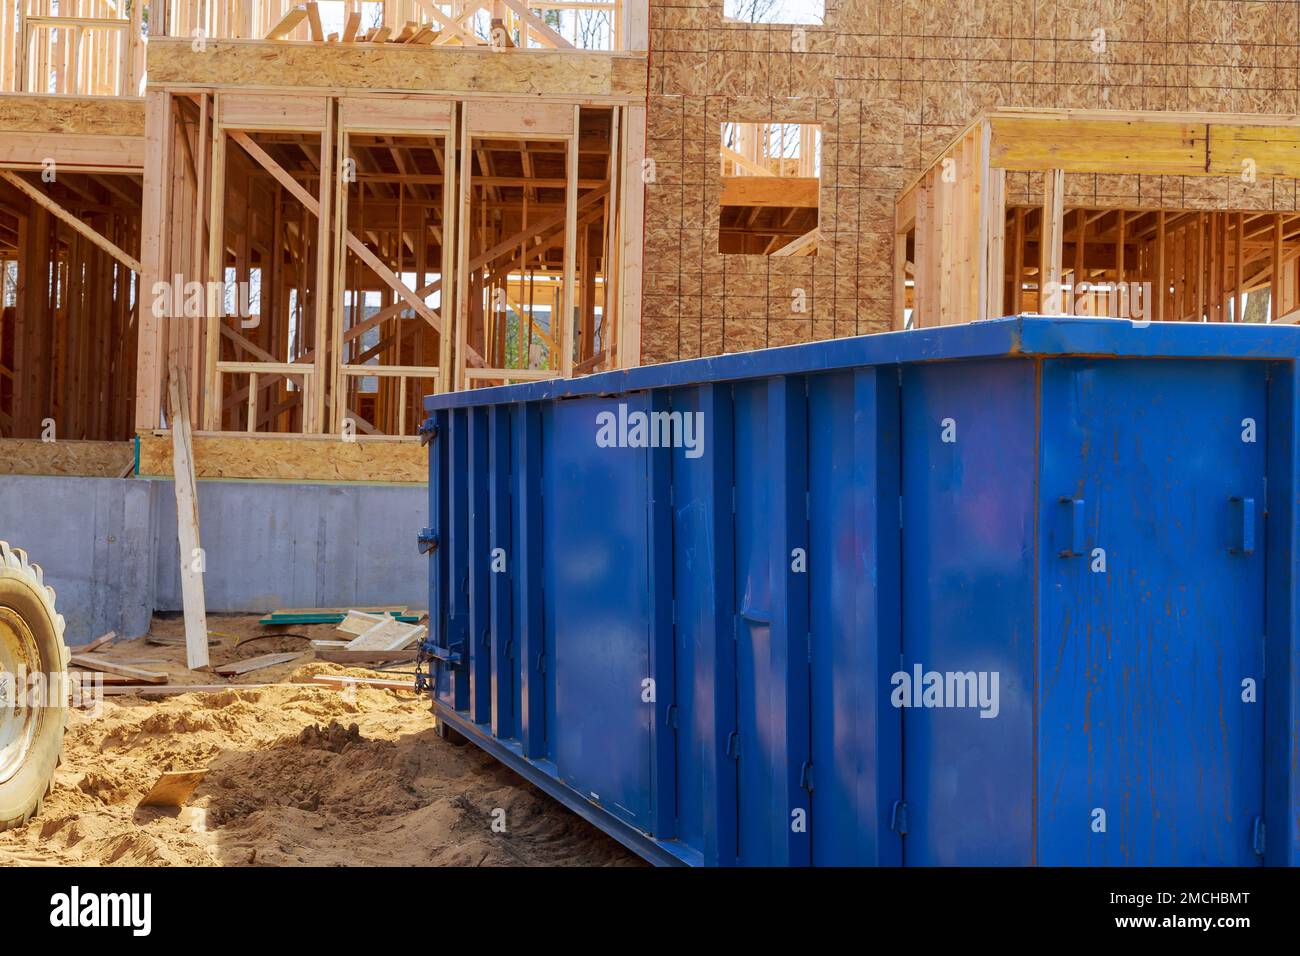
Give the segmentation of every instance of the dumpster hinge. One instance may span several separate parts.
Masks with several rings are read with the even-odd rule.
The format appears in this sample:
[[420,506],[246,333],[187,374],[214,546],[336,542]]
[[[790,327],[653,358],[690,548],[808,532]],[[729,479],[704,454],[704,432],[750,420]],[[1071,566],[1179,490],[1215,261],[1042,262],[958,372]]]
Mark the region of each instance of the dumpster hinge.
[[905,836],[908,828],[907,813],[907,804],[901,800],[897,800],[893,805],[891,817],[890,829],[901,836]]
[[507,640],[504,646],[504,656],[506,660],[514,660],[513,649],[513,640]]
[[1263,857],[1265,853],[1265,824],[1262,816],[1255,816],[1253,824],[1252,844],[1254,853],[1259,857]]
[[438,429],[434,418],[430,417],[422,421],[418,428],[417,432],[419,436],[421,446],[426,446],[437,437]]
[[727,738],[725,752],[726,754],[736,760],[739,759],[739,732],[734,730],[729,733]]
[[425,643],[424,648],[427,656],[446,665],[451,668],[456,668],[460,666],[463,659],[459,649],[464,645],[460,642],[456,642],[444,647],[435,644]]
[[813,765],[811,761],[804,761],[801,768],[800,779],[800,788],[811,794],[814,788]]
[[666,722],[669,727],[675,731],[679,728],[678,718],[678,709],[676,704],[670,704],[666,712]]
[[546,674],[546,657],[544,653],[539,653],[536,666],[539,673]]
[[417,535],[417,545],[419,554],[427,554],[437,549],[438,544],[438,539],[435,531],[431,528],[423,528]]

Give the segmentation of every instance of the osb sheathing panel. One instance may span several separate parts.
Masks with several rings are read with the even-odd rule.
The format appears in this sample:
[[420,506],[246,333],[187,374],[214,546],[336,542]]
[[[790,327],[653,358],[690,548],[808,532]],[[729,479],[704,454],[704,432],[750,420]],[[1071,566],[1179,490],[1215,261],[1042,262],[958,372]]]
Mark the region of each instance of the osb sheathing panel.
[[[343,441],[337,438],[249,438],[195,435],[192,440],[196,477],[202,479],[266,479],[308,481],[365,481],[395,483],[426,483],[428,476],[428,451],[415,442],[377,441]],[[173,472],[173,450],[168,434],[145,433],[140,435],[139,475],[151,477],[170,477]]]
[[[1286,114],[1300,112],[1300,3],[1205,0],[989,0],[828,0],[825,27],[756,26],[722,21],[722,0],[650,0],[651,37],[648,157],[655,160],[656,181],[647,186],[642,360],[653,362],[888,329],[892,304],[893,221],[896,196],[982,110],[1006,106]],[[720,124],[725,120],[782,120],[822,124],[821,240],[816,258],[721,256],[717,251]],[[1296,209],[1294,180],[1151,176],[1070,175],[1066,179],[1067,204],[1191,208]],[[1010,173],[1007,202],[1041,202],[1041,175]],[[800,289],[808,312],[793,311]]]
[[647,66],[645,53],[605,54],[556,50],[515,55],[483,48],[466,48],[359,44],[355,45],[209,40],[197,51],[189,40],[151,40],[148,49],[148,81],[151,87],[236,87],[270,89],[388,90],[427,93],[460,93],[567,96],[601,102],[621,100],[641,101],[646,94]]
[[134,450],[132,442],[61,440],[47,442],[37,439],[0,439],[0,474],[13,475],[54,475],[123,478],[133,464]]
[[64,133],[90,135],[144,136],[144,100],[140,98],[83,97],[18,94],[0,94],[0,131],[43,133]]

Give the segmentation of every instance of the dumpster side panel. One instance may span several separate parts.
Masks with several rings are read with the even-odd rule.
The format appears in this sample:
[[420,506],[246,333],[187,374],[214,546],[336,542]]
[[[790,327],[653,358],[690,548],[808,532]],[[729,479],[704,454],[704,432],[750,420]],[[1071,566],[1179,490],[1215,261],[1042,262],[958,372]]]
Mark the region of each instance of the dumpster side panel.
[[1101,360],[1079,358],[1044,362],[1040,576],[1042,591],[1040,714],[1039,862],[1051,865],[1250,865],[1260,862],[1253,844],[1262,815],[1266,450],[1269,437],[1266,365],[1258,362]]
[[723,866],[736,863],[737,763],[727,751],[727,739],[736,725],[736,647],[734,627],[733,570],[734,529],[732,503],[734,441],[731,384],[677,390],[673,396],[673,407],[696,417],[703,436],[703,447],[693,459],[686,447],[673,448],[673,585],[676,604],[675,655],[677,781],[676,786],[677,835],[683,843],[699,849],[706,863]]
[[910,865],[1024,865],[1033,862],[1034,703],[1034,563],[1036,479],[1037,364],[1014,359],[905,366],[902,396],[902,584],[903,656],[892,692],[903,709],[904,797],[907,805],[904,862]]
[[491,733],[501,741],[518,738],[518,716],[519,673],[514,609],[515,565],[519,554],[510,483],[512,470],[511,406],[493,406],[487,410],[489,418],[488,485],[489,517],[488,542],[491,548],[491,573],[489,577],[491,642]]
[[779,677],[774,667],[775,649],[772,642],[770,564],[772,508],[767,438],[769,432],[767,383],[761,380],[737,383],[734,390],[734,450],[735,512],[733,593],[737,609],[735,621],[737,718],[731,748],[738,761],[738,861],[744,865],[771,865],[777,827],[784,831],[789,814],[780,796],[781,781],[774,779],[772,755],[779,739],[772,728],[773,715],[767,694]]
[[651,676],[649,635],[648,448],[598,445],[600,421],[628,422],[628,436],[634,443],[639,422],[648,422],[648,392],[616,399],[589,399],[552,403],[543,412],[545,442],[542,483],[542,559],[547,647],[544,665],[551,689],[549,751],[560,776],[580,793],[640,828],[653,831],[650,794],[650,741],[654,688],[646,683]]
[[1265,705],[1265,864],[1272,866],[1300,866],[1300,619],[1296,616],[1300,583],[1300,445],[1295,438],[1300,422],[1300,390],[1297,386],[1295,362],[1278,362],[1271,365],[1269,413],[1270,421],[1267,544],[1267,615]]
[[898,590],[899,514],[898,376],[895,367],[856,369],[813,377],[809,381],[809,561],[811,650],[812,862],[818,865],[897,865],[901,854],[900,836],[890,830],[891,809],[901,795],[900,713],[889,705],[889,676],[897,669],[900,650]]

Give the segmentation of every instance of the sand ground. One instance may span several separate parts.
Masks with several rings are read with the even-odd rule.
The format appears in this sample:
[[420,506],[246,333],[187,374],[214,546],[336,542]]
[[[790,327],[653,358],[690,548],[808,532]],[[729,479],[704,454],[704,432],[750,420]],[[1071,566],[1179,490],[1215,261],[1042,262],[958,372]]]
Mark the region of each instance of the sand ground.
[[[72,713],[63,760],[41,814],[25,827],[0,834],[0,865],[461,865],[638,865],[634,855],[470,744],[453,744],[435,735],[428,702],[409,693],[365,688],[344,692],[306,683],[318,672],[394,677],[412,670],[401,664],[391,676],[314,660],[309,640],[345,638],[328,625],[265,628],[252,616],[213,616],[209,620],[213,665],[280,651],[302,651],[297,660],[230,679],[230,690],[156,698],[108,696],[96,711]],[[169,673],[171,684],[224,684],[226,679],[185,669],[183,647],[151,645],[142,638],[114,645],[106,654],[114,659]],[[178,810],[137,806],[162,771],[202,769],[209,771],[186,805]],[[151,635],[182,636],[184,623],[177,617],[157,617]],[[493,830],[493,821],[504,819],[505,833]]]

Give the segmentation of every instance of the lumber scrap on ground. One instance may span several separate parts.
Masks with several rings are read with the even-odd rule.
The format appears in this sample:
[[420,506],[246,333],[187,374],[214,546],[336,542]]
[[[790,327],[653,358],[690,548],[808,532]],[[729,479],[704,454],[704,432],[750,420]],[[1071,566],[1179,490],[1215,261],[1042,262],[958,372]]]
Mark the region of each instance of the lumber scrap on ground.
[[344,675],[316,675],[312,678],[314,683],[341,689],[345,689],[350,686],[361,686],[379,689],[415,691],[414,679],[400,680],[380,678],[363,678]]
[[103,693],[108,696],[119,696],[135,694],[143,696],[169,696],[190,693],[213,693],[227,691],[244,691],[279,686],[312,686],[307,684],[295,685],[274,682],[255,684],[217,684],[185,685],[175,684],[164,686],[107,686],[103,688]]
[[218,666],[214,668],[215,673],[225,676],[234,676],[260,669],[290,662],[301,656],[299,652],[284,652],[262,655]]
[[423,639],[429,629],[422,625],[410,625],[394,620],[379,622],[346,645],[348,650],[387,651],[401,650]]
[[353,650],[342,648],[318,648],[315,652],[316,660],[344,664],[382,664],[412,661],[417,657],[415,650],[381,651]]
[[170,807],[182,807],[206,775],[207,769],[186,771],[164,771],[150,790],[140,802],[139,806]]
[[344,619],[338,626],[338,630],[354,635],[360,635],[386,620],[384,615],[370,613],[356,609],[348,610]]
[[187,667],[194,671],[209,665],[204,588],[202,576],[203,554],[200,545],[196,482],[193,461],[188,392],[184,369],[179,363],[171,361],[168,379],[172,418],[173,468],[173,483],[177,512],[179,560],[185,627]]
[[110,660],[99,655],[77,653],[70,656],[69,667],[103,672],[133,679],[148,684],[164,684],[169,681],[166,674],[131,666],[127,664]]
[[77,653],[89,653],[101,648],[112,644],[116,638],[116,632],[111,630],[85,645],[77,649]]

